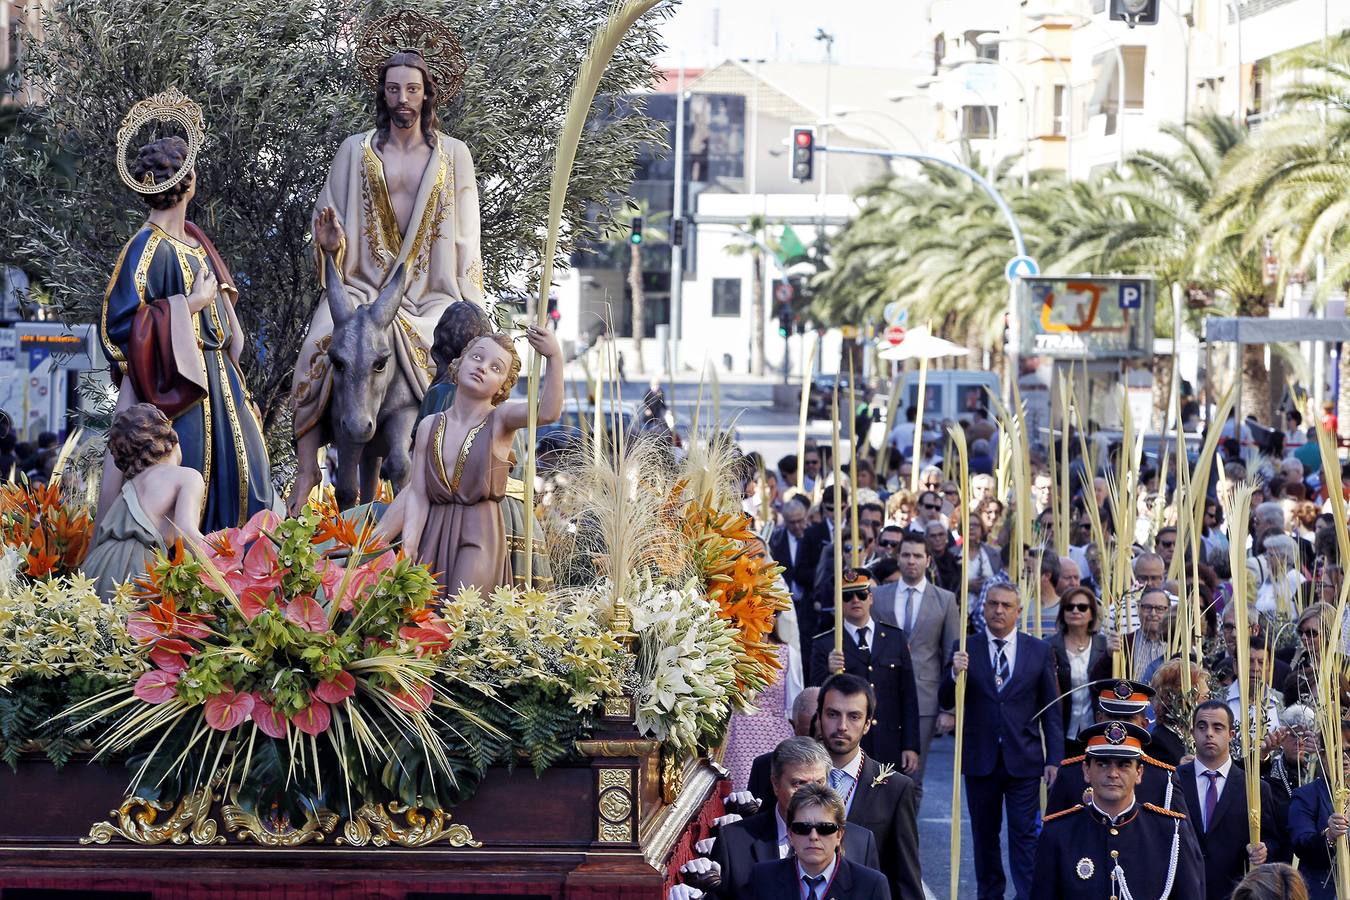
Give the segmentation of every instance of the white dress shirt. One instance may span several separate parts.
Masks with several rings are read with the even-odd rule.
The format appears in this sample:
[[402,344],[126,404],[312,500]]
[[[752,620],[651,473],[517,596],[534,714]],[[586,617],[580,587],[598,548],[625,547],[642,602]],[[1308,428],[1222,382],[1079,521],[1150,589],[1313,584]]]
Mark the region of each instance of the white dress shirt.
[[[1234,680],[1229,686],[1226,700],[1234,716],[1235,730],[1240,729],[1242,716],[1241,710],[1240,689],[1238,681]],[[1266,732],[1270,733],[1279,727],[1278,712],[1273,696],[1273,689],[1267,691],[1266,718]],[[1249,703],[1254,704],[1254,699],[1249,693]]]
[[856,626],[846,620],[843,623],[846,631],[856,644],[858,643],[858,633],[861,628],[868,628],[866,641],[869,651],[875,643],[876,632],[875,621],[870,618],[860,626]]
[[863,761],[863,753],[855,752],[853,759],[841,767],[832,767],[828,781],[845,804],[846,815],[851,808],[851,804],[856,790],[856,786],[860,778],[860,772]]
[[787,825],[781,813],[775,804],[774,812],[777,831],[777,843],[779,859],[784,859],[791,855],[792,849],[788,837],[788,832]]
[[[819,883],[819,887],[815,892],[817,896],[824,900],[826,896],[826,889],[830,886],[837,864],[839,856],[835,855],[821,874],[823,880]],[[798,897],[803,896],[806,888],[805,878],[807,874],[798,861],[796,865],[798,884]]]
[[1215,781],[1216,797],[1220,800],[1229,780],[1229,773],[1232,766],[1232,760],[1230,756],[1222,765],[1212,770],[1207,767],[1197,758],[1193,762],[1196,778],[1197,793],[1200,804],[1200,808],[1197,814],[1201,819],[1204,830],[1208,831],[1210,824],[1205,815],[1205,806],[1210,780],[1203,774],[1208,771],[1217,771],[1219,776]]
[[[917,621],[917,614],[929,584],[925,576],[917,584],[912,586],[902,580],[897,586],[897,611],[898,623],[909,635],[912,630],[911,625]],[[909,601],[911,589],[913,593],[913,609]]]
[[[1015,669],[1016,648],[1018,632],[1015,628],[1003,639],[1006,641],[1003,650],[1008,663],[1010,678]],[[998,646],[993,642],[998,639],[986,629],[991,666],[996,674],[997,671]]]

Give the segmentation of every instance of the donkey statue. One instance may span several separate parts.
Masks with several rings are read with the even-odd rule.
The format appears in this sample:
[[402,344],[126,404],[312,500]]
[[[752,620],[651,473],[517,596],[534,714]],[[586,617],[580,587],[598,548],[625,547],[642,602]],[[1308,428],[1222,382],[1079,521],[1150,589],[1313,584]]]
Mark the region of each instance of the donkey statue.
[[347,509],[362,501],[373,502],[380,478],[387,478],[397,491],[407,483],[411,468],[411,444],[420,404],[404,377],[395,377],[397,366],[393,364],[395,320],[405,288],[405,267],[400,265],[373,303],[359,305],[352,302],[331,254],[325,254],[327,300],[334,326],[328,354],[333,382],[323,425],[338,453],[334,492],[340,509]]

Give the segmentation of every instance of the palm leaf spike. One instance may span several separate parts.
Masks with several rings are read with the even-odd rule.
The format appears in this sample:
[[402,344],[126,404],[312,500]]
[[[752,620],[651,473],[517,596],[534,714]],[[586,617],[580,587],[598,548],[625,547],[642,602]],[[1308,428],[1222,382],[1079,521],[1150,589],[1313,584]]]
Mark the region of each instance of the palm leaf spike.
[[[537,304],[536,325],[546,327],[547,304],[563,209],[580,139],[602,77],[623,38],[639,19],[660,4],[663,0],[616,0],[603,27],[597,32],[579,70],[558,144],[551,183],[547,229],[541,261],[539,300]],[[540,362],[538,354],[531,354],[528,384],[529,408],[524,507],[524,584],[532,584],[533,563],[534,485],[537,460],[537,403]]]

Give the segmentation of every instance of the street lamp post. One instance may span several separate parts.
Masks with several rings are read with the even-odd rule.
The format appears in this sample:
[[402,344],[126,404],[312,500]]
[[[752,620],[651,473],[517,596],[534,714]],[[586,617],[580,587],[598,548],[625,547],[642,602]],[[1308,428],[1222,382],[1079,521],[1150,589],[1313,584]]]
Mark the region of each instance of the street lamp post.
[[1002,36],[991,32],[977,36],[976,43],[983,46],[1023,43],[1038,48],[1047,54],[1057,65],[1064,79],[1067,109],[1066,122],[1066,173],[1069,181],[1073,179],[1073,152],[1074,124],[1073,117],[1074,109],[1072,76],[1064,63],[1064,58],[1054,53],[1047,44],[1027,37],[1016,37]]

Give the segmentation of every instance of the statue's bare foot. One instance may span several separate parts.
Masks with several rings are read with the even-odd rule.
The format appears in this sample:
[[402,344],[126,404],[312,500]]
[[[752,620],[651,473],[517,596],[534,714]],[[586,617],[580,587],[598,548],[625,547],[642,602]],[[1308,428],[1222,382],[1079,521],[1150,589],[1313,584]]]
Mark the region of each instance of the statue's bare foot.
[[300,515],[308,501],[313,490],[319,483],[318,472],[299,471],[292,485],[287,501],[288,515],[293,518]]

